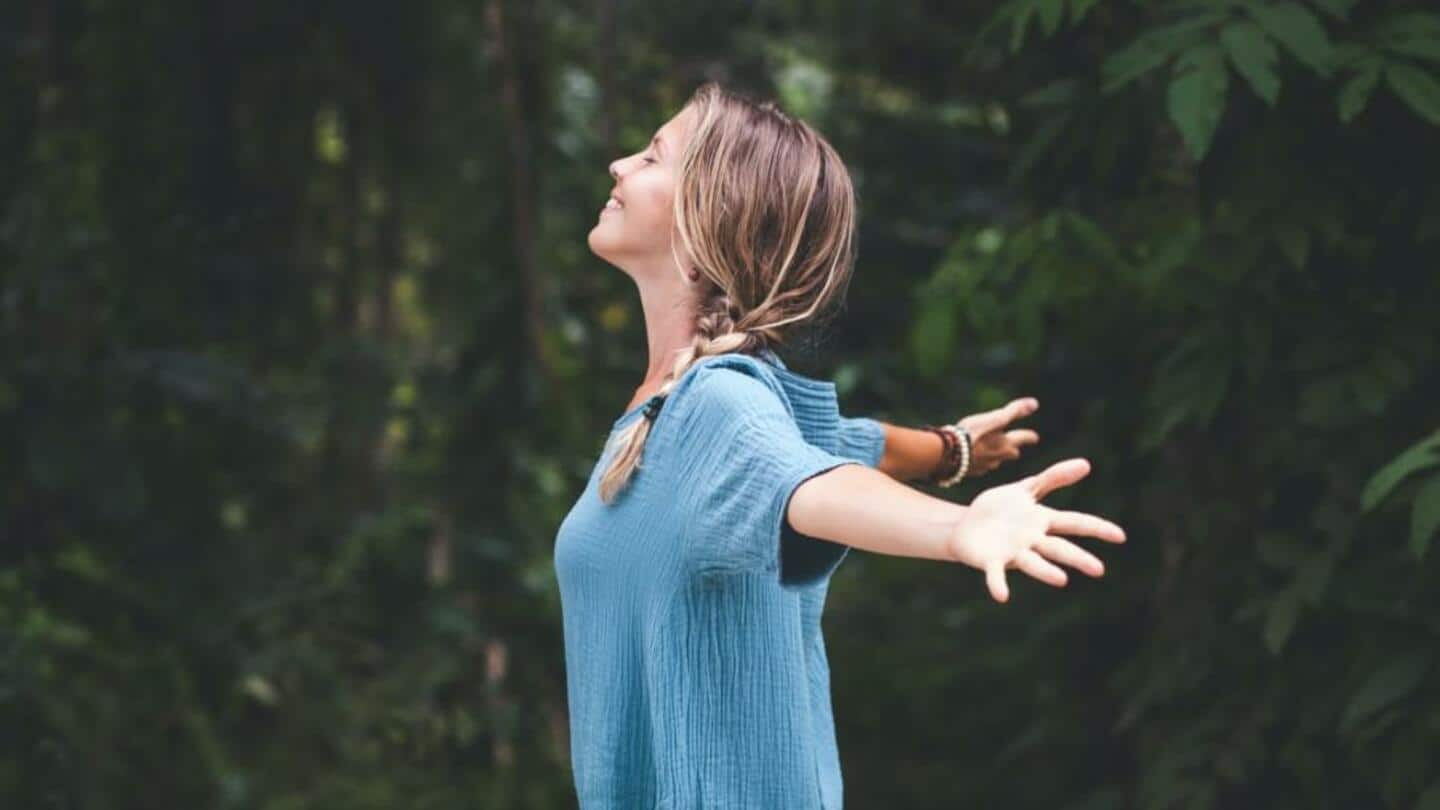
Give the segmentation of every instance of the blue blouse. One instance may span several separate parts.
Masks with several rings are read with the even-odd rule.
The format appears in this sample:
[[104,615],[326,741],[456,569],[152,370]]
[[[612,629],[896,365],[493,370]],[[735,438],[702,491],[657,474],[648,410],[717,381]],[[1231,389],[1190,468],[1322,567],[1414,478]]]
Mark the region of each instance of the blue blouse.
[[[597,485],[615,449],[608,440],[586,487],[558,529],[554,562],[561,596],[574,780],[581,810],[809,810],[841,810],[842,790],[821,617],[830,576],[849,551],[846,546],[798,534],[784,518],[789,497],[803,481],[845,463],[878,464],[884,449],[884,428],[874,419],[841,417],[834,384],[794,373],[771,351],[762,358],[731,354],[708,357],[691,366],[672,389],[652,428],[638,469],[612,505],[600,502]],[[616,419],[611,436],[643,414],[643,402]]]

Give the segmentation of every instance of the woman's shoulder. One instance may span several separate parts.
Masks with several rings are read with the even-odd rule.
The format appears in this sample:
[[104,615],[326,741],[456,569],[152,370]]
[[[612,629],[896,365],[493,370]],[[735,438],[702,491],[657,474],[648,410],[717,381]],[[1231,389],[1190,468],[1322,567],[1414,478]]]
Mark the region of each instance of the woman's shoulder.
[[786,387],[773,366],[752,356],[734,353],[704,357],[689,368],[671,393],[677,409],[692,417],[718,419],[735,418],[753,409],[765,409],[777,406],[790,410]]

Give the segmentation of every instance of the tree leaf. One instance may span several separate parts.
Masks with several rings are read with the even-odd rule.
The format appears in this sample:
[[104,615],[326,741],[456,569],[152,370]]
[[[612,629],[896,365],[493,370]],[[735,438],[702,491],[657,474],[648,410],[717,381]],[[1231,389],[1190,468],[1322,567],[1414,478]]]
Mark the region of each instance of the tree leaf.
[[1280,80],[1274,69],[1279,54],[1273,43],[1257,25],[1248,21],[1240,21],[1226,26],[1221,32],[1221,41],[1227,54],[1237,70],[1259,96],[1272,106],[1276,100],[1280,87]]
[[1115,91],[1137,78],[1167,62],[1173,57],[1174,52],[1157,48],[1136,48],[1132,47],[1113,54],[1106,59],[1102,66],[1102,91],[1107,94]]
[[1061,106],[1073,101],[1082,89],[1082,84],[1080,80],[1075,78],[1067,78],[1058,80],[1025,94],[1017,102],[1018,106],[1032,107]]
[[1115,243],[1105,231],[1091,219],[1077,212],[1067,211],[1063,221],[1069,232],[1099,260],[1117,270],[1122,269],[1125,261]]
[[1341,91],[1338,101],[1339,115],[1342,122],[1348,123],[1364,110],[1379,80],[1382,64],[1378,61],[1371,65],[1363,68],[1346,82]]
[[1065,6],[1063,0],[1037,0],[1036,5],[1042,30],[1046,36],[1053,35],[1058,29],[1064,17]]
[[1343,21],[1347,19],[1349,12],[1355,3],[1355,0],[1311,0],[1311,3],[1322,11],[1339,20]]
[[1440,81],[1426,71],[1414,65],[1392,61],[1385,69],[1386,80],[1393,91],[1413,110],[1424,119],[1433,124],[1440,125]]
[[1385,44],[1387,50],[1403,55],[1425,60],[1440,61],[1440,39],[1430,38],[1412,37],[1390,41]]
[[1012,0],[1001,6],[989,17],[984,21],[976,31],[973,38],[976,43],[984,40],[1006,22],[1012,20],[1022,6],[1028,6],[1027,0]]
[[1440,463],[1440,430],[1408,448],[1374,474],[1363,488],[1361,496],[1362,511],[1370,511],[1383,500],[1403,479],[1416,472]]
[[1012,53],[1018,52],[1024,40],[1025,32],[1031,17],[1035,15],[1036,7],[1034,3],[1029,0],[1024,0],[1017,8],[1014,18],[1011,32],[1010,49]]
[[1293,590],[1286,590],[1279,593],[1270,605],[1262,635],[1267,648],[1273,655],[1279,655],[1288,639],[1291,635],[1297,622],[1301,606],[1299,594]]
[[1423,559],[1435,534],[1440,528],[1440,474],[1426,481],[1416,494],[1412,509],[1412,519],[1410,548],[1416,559]]
[[1102,92],[1107,94],[1115,91],[1142,75],[1170,61],[1177,53],[1203,39],[1205,29],[1222,20],[1224,16],[1217,14],[1200,14],[1171,25],[1149,31],[1139,36],[1125,47],[1108,57],[1102,65]]
[[1052,144],[1065,129],[1072,117],[1070,113],[1063,113],[1046,121],[1038,127],[1034,135],[1018,150],[1007,174],[1007,181],[1012,184],[1018,183],[1029,173],[1039,159],[1046,154]]
[[1322,76],[1328,76],[1331,70],[1332,46],[1324,28],[1316,17],[1296,2],[1284,2],[1271,5],[1252,4],[1246,6],[1247,11],[1270,35],[1280,42],[1300,61]]
[[1358,689],[1343,713],[1339,729],[1340,733],[1347,733],[1361,720],[1405,697],[1418,686],[1430,664],[1429,651],[1415,651],[1398,657],[1372,673],[1362,686]]
[[1099,0],[1071,0],[1070,6],[1071,10],[1072,25],[1078,25],[1093,7],[1098,4]]
[[1176,65],[1176,77],[1170,83],[1167,99],[1168,112],[1172,120],[1180,130],[1189,151],[1196,160],[1202,159],[1209,147],[1224,110],[1224,103],[1228,85],[1228,78],[1219,49],[1209,44],[1187,50]]

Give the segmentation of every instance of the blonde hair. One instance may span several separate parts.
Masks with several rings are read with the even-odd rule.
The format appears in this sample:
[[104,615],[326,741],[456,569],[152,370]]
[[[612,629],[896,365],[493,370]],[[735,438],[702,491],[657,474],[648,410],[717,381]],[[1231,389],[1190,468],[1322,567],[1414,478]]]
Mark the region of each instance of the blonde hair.
[[[686,105],[695,107],[695,124],[681,160],[674,201],[675,229],[701,280],[693,344],[676,353],[675,362],[657,393],[666,396],[689,367],[706,357],[729,353],[757,354],[782,344],[792,329],[808,321],[819,321],[845,294],[854,266],[857,201],[850,177],[836,150],[809,125],[783,112],[774,102],[753,100],[709,81],[696,90]],[[611,440],[619,448],[599,482],[601,500],[611,503],[638,469],[652,422],[642,415]]]

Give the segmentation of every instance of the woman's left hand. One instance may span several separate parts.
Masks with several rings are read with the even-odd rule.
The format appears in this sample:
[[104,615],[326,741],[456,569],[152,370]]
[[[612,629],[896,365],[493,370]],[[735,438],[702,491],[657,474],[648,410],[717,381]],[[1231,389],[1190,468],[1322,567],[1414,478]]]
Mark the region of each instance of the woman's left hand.
[[1014,400],[1001,408],[964,417],[958,423],[970,434],[972,442],[972,457],[966,478],[982,475],[998,467],[1005,462],[1020,458],[1022,446],[1035,444],[1040,440],[1035,430],[1023,429],[1005,430],[1015,420],[1031,415],[1038,409],[1038,400],[1031,396]]

